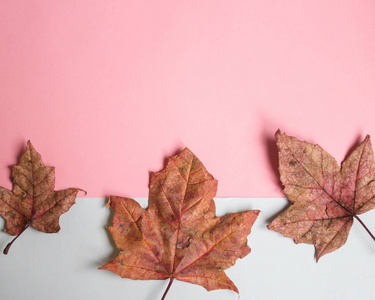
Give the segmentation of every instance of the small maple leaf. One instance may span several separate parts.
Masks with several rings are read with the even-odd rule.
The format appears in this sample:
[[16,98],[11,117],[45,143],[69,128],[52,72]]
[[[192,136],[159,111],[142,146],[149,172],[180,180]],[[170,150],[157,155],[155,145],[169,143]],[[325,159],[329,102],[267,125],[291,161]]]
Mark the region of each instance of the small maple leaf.
[[144,209],[133,199],[110,196],[109,204],[114,211],[113,224],[109,229],[120,252],[118,256],[100,268],[114,272],[122,277],[145,280],[156,279],[162,280],[170,278],[170,282],[162,299],[164,299],[174,278],[175,279],[200,285],[208,290],[221,289],[229,289],[238,293],[238,289],[226,275],[224,270],[235,264],[236,259],[244,257],[251,252],[247,242],[247,237],[259,213],[257,210],[234,213],[221,217],[215,217],[215,204],[213,198],[216,194],[217,182],[193,153],[187,147],[178,155],[169,158],[166,168],[159,172],[151,174],[151,178],[149,198],[149,207]]
[[43,164],[40,154],[35,150],[30,141],[28,141],[26,150],[21,157],[19,164],[12,167],[12,171],[13,191],[0,187],[0,215],[6,220],[5,232],[17,237],[4,248],[4,254],[7,254],[11,245],[30,225],[40,231],[48,233],[55,233],[60,230],[59,221],[60,215],[66,212],[74,204],[77,193],[83,190],[76,188],[71,188],[59,191],[54,191],[55,177],[55,171],[54,167],[48,167]]
[[278,130],[276,136],[279,153],[279,167],[281,183],[286,187],[283,191],[287,197],[293,204],[284,212],[274,219],[268,228],[293,239],[297,243],[314,244],[316,251],[316,260],[318,261],[320,257],[336,250],[345,244],[354,218],[358,220],[375,241],[375,238],[357,215],[367,212],[375,207],[375,160],[369,136],[357,147],[343,163],[341,167],[337,164],[336,160],[318,145],[314,145],[287,135]]

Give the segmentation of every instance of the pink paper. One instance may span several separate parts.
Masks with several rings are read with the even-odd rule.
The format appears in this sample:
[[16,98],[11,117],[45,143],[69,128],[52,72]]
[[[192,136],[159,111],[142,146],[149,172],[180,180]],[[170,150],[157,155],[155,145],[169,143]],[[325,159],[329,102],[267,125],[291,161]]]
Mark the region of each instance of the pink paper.
[[341,162],[352,146],[367,134],[375,134],[375,1],[95,1],[1,1],[0,12],[0,94],[1,107],[0,186],[11,188],[9,166],[15,164],[28,139],[42,155],[45,163],[56,167],[56,188],[75,186],[88,190],[88,197],[102,197],[113,195],[144,197],[148,195],[149,171],[158,171],[164,166],[165,158],[188,146],[219,181],[218,197],[269,197],[282,196],[277,174],[277,156],[273,134],[279,128],[291,135],[319,144]]

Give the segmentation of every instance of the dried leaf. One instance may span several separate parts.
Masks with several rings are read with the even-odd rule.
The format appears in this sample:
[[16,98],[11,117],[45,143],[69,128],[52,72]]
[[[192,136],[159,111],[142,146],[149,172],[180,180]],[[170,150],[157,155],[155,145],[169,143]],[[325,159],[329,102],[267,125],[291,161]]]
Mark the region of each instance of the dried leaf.
[[246,237],[250,234],[251,228],[260,211],[247,211],[240,213],[234,213],[221,217],[215,217],[215,205],[213,198],[216,194],[217,182],[193,153],[187,148],[179,154],[170,158],[165,169],[157,173],[152,173],[151,178],[149,200],[149,207],[144,209],[133,199],[110,196],[109,205],[114,209],[113,225],[109,229],[120,252],[116,258],[100,268],[114,272],[122,277],[145,280],[154,279],[171,279],[170,283],[175,279],[200,285],[208,290],[221,289],[229,289],[238,293],[238,289],[226,275],[224,270],[235,264],[236,259],[245,257],[250,251]]
[[80,189],[74,188],[58,191],[54,191],[55,177],[55,171],[54,167],[47,167],[43,164],[40,154],[35,150],[30,141],[28,141],[26,149],[22,156],[18,165],[13,166],[12,171],[13,191],[0,187],[0,215],[6,220],[5,232],[18,236],[3,250],[6,255],[14,240],[27,228],[31,226],[40,231],[48,233],[55,233],[60,230],[59,221],[60,215],[66,212],[75,202],[76,195]]
[[279,152],[279,163],[280,179],[285,188],[283,192],[293,204],[284,212],[279,215],[267,228],[281,233],[286,237],[293,238],[296,243],[305,243],[315,245],[317,261],[324,255],[336,250],[345,244],[354,218],[362,224],[375,241],[375,239],[357,215],[367,212],[375,207],[375,165],[374,156],[369,136],[353,151],[340,167],[332,156],[331,156],[318,145],[311,144],[286,135],[279,130],[276,134],[277,145]]

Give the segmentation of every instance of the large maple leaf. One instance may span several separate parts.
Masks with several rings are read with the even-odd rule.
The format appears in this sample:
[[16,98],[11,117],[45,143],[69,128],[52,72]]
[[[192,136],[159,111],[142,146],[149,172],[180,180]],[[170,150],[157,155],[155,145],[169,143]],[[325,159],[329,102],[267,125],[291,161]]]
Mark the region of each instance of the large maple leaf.
[[293,204],[284,212],[274,219],[268,228],[294,239],[296,243],[303,243],[314,244],[316,251],[316,261],[322,256],[336,250],[345,244],[354,218],[358,220],[375,241],[373,236],[357,215],[367,212],[375,207],[375,165],[374,156],[369,136],[350,154],[340,167],[332,156],[331,156],[318,145],[311,144],[287,135],[279,130],[276,134],[277,145],[279,153],[279,167],[281,183],[286,187],[283,191],[287,197]]
[[30,141],[28,141],[26,150],[21,157],[19,164],[13,166],[12,171],[13,191],[0,187],[0,215],[6,220],[5,232],[17,237],[4,248],[4,254],[6,254],[12,244],[24,230],[31,226],[40,231],[48,233],[55,233],[60,230],[59,221],[60,215],[66,212],[74,204],[77,193],[83,190],[76,188],[71,188],[64,190],[54,191],[55,177],[55,168],[45,166],[42,161],[39,153],[35,150]]
[[108,204],[114,209],[113,225],[109,229],[120,252],[118,256],[100,268],[114,272],[122,277],[145,280],[156,279],[162,280],[170,278],[168,287],[163,297],[164,298],[174,278],[175,279],[204,286],[207,290],[222,289],[229,289],[238,293],[238,289],[226,275],[224,270],[235,264],[236,259],[245,257],[251,250],[247,244],[247,237],[260,211],[247,211],[240,213],[234,213],[221,217],[215,217],[215,204],[213,198],[216,194],[217,182],[193,153],[187,148],[178,155],[169,158],[166,168],[159,172],[151,174],[149,201],[149,207],[144,209],[133,199],[111,196]]

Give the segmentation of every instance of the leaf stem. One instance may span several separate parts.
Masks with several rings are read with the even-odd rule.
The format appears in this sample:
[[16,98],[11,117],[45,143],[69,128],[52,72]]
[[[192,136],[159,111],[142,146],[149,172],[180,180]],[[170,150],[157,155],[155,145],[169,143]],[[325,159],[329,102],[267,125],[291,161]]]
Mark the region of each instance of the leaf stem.
[[14,241],[29,227],[29,222],[22,231],[9,243],[7,245],[4,249],[3,252],[4,255],[7,255],[10,248]]
[[173,282],[174,278],[175,277],[171,277],[168,285],[165,291],[161,300],[164,300]]
[[375,237],[366,226],[362,221],[357,215],[354,215],[354,219],[355,217],[364,228],[372,238],[375,242]]

